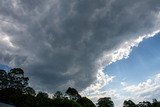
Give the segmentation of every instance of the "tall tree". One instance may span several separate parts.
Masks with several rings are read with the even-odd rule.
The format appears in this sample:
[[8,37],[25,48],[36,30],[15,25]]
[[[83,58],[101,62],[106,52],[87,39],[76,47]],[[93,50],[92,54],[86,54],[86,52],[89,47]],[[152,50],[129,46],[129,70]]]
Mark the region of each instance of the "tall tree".
[[144,102],[139,102],[137,105],[137,107],[152,107],[152,104],[148,101],[142,101]]
[[24,71],[20,68],[15,68],[11,69],[8,73],[6,71],[2,70],[0,70],[0,89],[10,88],[19,89],[22,91],[28,84],[28,82],[29,78],[24,76]]
[[58,91],[54,94],[54,98],[58,98],[59,99],[63,98],[63,95],[61,91]]
[[81,97],[83,98],[79,98],[77,101],[77,104],[78,102],[81,106],[82,107],[96,107],[94,103],[89,99],[86,97]]
[[24,87],[23,93],[26,94],[30,95],[35,96],[36,94],[35,90],[31,87],[26,87],[25,89]]
[[100,98],[98,101],[97,105],[99,106],[97,107],[114,107],[114,104],[110,97],[103,97],[105,98]]
[[42,98],[43,99],[48,98],[48,94],[44,92],[39,92],[36,97],[41,99]]
[[28,82],[29,78],[24,76],[24,71],[20,68],[13,68],[13,70],[12,68],[8,74],[9,85],[8,83],[9,88],[13,88],[17,89],[18,88],[22,90],[28,85]]
[[68,94],[71,100],[76,100],[80,98],[81,98],[81,97],[77,90],[73,88],[71,88],[69,87],[66,92],[67,96]]
[[8,85],[7,72],[3,70],[0,70],[0,89],[8,88],[7,87]]
[[129,100],[127,101],[126,99],[123,104],[123,107],[136,107],[136,105],[133,101]]
[[160,107],[160,102],[157,101],[157,99],[153,99],[152,107]]

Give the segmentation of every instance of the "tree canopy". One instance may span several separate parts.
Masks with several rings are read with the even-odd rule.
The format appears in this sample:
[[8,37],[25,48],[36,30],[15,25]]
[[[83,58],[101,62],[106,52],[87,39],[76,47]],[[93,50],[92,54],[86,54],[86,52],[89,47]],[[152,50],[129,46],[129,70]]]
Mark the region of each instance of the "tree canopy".
[[105,98],[100,98],[98,101],[97,105],[99,106],[97,107],[114,107],[114,104],[110,97],[103,97]]
[[[50,99],[48,93],[44,92],[41,91],[36,94],[36,92],[32,87],[28,86],[28,84],[29,78],[24,75],[24,71],[20,68],[14,68],[7,72],[4,70],[0,70],[0,102],[1,102],[14,105],[17,107],[96,107],[94,103],[89,99],[86,97],[81,97],[81,96],[75,88],[73,88],[69,87],[64,94],[60,91],[55,92],[54,97]],[[131,100],[125,100],[123,104],[123,107],[160,107],[160,102],[155,99],[154,98],[152,103],[148,101],[143,101],[136,104]],[[100,107],[114,107],[114,104],[110,97],[102,97],[104,98],[99,98],[99,100],[97,102],[97,106]],[[69,97],[68,99],[66,96],[67,94]]]
[[125,100],[123,104],[123,107],[136,107],[136,104],[131,100]]
[[81,97],[77,90],[73,88],[69,87],[66,92],[66,94],[68,94],[71,100],[76,100],[80,98],[81,98]]
[[83,98],[79,98],[77,101],[81,106],[82,107],[96,107],[94,103],[89,99],[86,97],[81,97]]

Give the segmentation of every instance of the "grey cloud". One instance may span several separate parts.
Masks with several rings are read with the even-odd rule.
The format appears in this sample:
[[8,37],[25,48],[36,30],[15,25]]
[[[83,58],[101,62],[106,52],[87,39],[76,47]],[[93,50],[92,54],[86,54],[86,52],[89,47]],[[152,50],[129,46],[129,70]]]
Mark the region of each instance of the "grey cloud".
[[[160,9],[158,4],[160,4],[160,0],[136,0],[132,1],[124,0],[97,0],[50,0],[46,1],[42,0],[25,0],[15,1],[16,5],[14,6],[12,1],[6,0],[2,0],[0,3],[0,17],[4,20],[10,21],[10,24],[5,26],[0,24],[0,26],[5,33],[10,37],[12,43],[19,47],[17,52],[15,52],[18,55],[23,57],[16,57],[15,65],[26,68],[28,74],[31,78],[31,85],[40,89],[46,89],[49,91],[62,90],[59,88],[65,88],[69,86],[63,84],[68,84],[80,90],[84,89],[92,83],[96,78],[97,68],[96,61],[104,51],[108,51],[112,50],[118,46],[122,42],[153,31],[159,29],[159,23],[157,23],[157,15]],[[17,29],[12,29],[13,24],[19,28]],[[5,57],[2,54],[1,57]],[[6,49],[0,48],[2,50]],[[11,53],[14,53],[12,50]]]

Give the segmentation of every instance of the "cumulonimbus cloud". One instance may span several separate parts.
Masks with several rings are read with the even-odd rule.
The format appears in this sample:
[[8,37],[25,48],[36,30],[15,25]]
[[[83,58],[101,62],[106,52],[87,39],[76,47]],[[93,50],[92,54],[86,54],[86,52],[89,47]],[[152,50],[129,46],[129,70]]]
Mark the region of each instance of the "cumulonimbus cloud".
[[[51,91],[65,89],[70,86],[82,90],[89,86],[97,80],[97,73],[104,75],[103,73],[98,71],[108,64],[112,62],[114,58],[105,57],[124,45],[128,41],[132,41],[146,34],[149,34],[159,30],[160,26],[159,19],[160,18],[159,11],[159,0],[137,0],[131,1],[125,0],[121,1],[117,0],[77,0],[50,0],[46,1],[42,0],[2,0],[0,3],[0,35],[2,47],[0,47],[0,61],[5,64],[15,67],[22,67],[31,78],[31,85],[38,89],[44,89]],[[106,63],[97,63],[101,60]],[[107,81],[102,79],[105,83]]]

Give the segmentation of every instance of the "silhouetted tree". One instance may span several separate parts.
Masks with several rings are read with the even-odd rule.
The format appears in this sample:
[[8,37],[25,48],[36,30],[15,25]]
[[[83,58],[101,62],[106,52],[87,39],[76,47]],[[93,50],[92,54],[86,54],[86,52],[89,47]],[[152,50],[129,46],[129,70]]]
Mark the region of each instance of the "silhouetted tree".
[[78,102],[81,106],[82,107],[96,107],[94,103],[89,99],[86,97],[81,97],[83,98],[79,98],[77,101],[77,104]]
[[[80,104],[74,101],[66,99],[62,99],[63,95],[60,91],[57,91],[55,94],[56,99],[52,99],[48,98],[48,94],[43,92],[39,92],[35,97],[35,91],[32,87],[28,87],[28,82],[29,78],[24,76],[24,71],[20,68],[13,68],[15,69],[11,69],[8,73],[6,71],[2,70],[0,70],[0,102],[2,102],[15,105],[17,107],[81,107]],[[75,89],[69,89],[67,92],[69,95],[74,96],[79,98],[80,95],[78,93]]]
[[[16,106],[20,106],[21,104],[22,103],[21,99],[26,99],[27,94],[35,95],[35,91],[30,87],[25,87],[29,84],[28,83],[29,78],[24,76],[24,71],[20,68],[15,68],[11,69],[8,73],[6,71],[2,70],[0,70],[0,100],[10,103],[12,103],[16,105]],[[26,96],[22,95],[25,94],[26,94]],[[20,105],[18,105],[19,103]]]
[[136,107],[136,105],[133,101],[129,100],[127,101],[126,99],[123,104],[123,107]]
[[22,90],[28,85],[28,82],[29,78],[28,77],[24,77],[24,71],[20,68],[14,68],[13,70],[12,68],[8,74],[8,77],[7,77],[9,81],[8,83],[8,87],[10,88],[14,88],[17,89],[18,88]]
[[57,91],[54,95],[54,98],[59,98],[57,99],[63,98],[63,95],[61,91]]
[[[22,95],[22,91],[20,89],[8,88],[4,88],[6,89],[1,89],[0,92],[0,101],[3,102],[11,103],[12,102],[11,97],[15,96],[15,95],[19,96]],[[16,97],[15,98],[16,100]]]
[[72,88],[69,87],[66,92],[67,96],[68,94],[71,100],[76,100],[80,98],[81,98],[81,97],[76,89]]
[[160,103],[156,100],[158,99],[153,99],[152,107],[160,107]]
[[0,89],[2,89],[7,88],[9,80],[8,82],[8,80],[7,76],[8,76],[6,72],[7,71],[1,70],[0,71]]
[[[48,98],[48,94],[44,92],[40,92],[36,95],[35,91],[32,87],[28,87],[28,82],[29,78],[24,76],[24,71],[20,68],[13,68],[15,69],[11,69],[8,73],[6,71],[2,70],[0,70],[0,102],[2,102],[15,105],[17,107],[95,107],[94,103],[89,99],[85,97],[81,97],[76,89],[72,88],[69,87],[66,92],[66,96],[67,95],[71,98],[69,99],[65,98],[62,93],[63,92],[57,91],[54,95],[54,99],[52,99]],[[160,102],[155,99],[153,99],[153,103],[152,104],[148,101],[139,102],[137,105],[132,101],[130,100],[125,100],[123,104],[123,107],[160,107]],[[114,104],[110,97],[103,97],[105,98],[100,98],[97,103],[98,107],[114,107]]]
[[97,105],[99,106],[97,107],[114,107],[114,104],[110,97],[103,97],[105,98],[100,98],[98,101]]
[[137,105],[137,107],[152,107],[152,104],[148,101],[142,101],[144,102],[139,102]]
[[81,107],[80,104],[72,100],[66,99],[59,99],[55,98],[54,100],[53,98],[53,102],[54,106],[52,107]]
[[43,98],[41,99],[45,98],[48,98],[48,94],[44,92],[39,92],[36,97],[39,98]]
[[23,91],[24,94],[26,94],[30,95],[35,96],[36,94],[35,90],[31,87],[26,87]]

